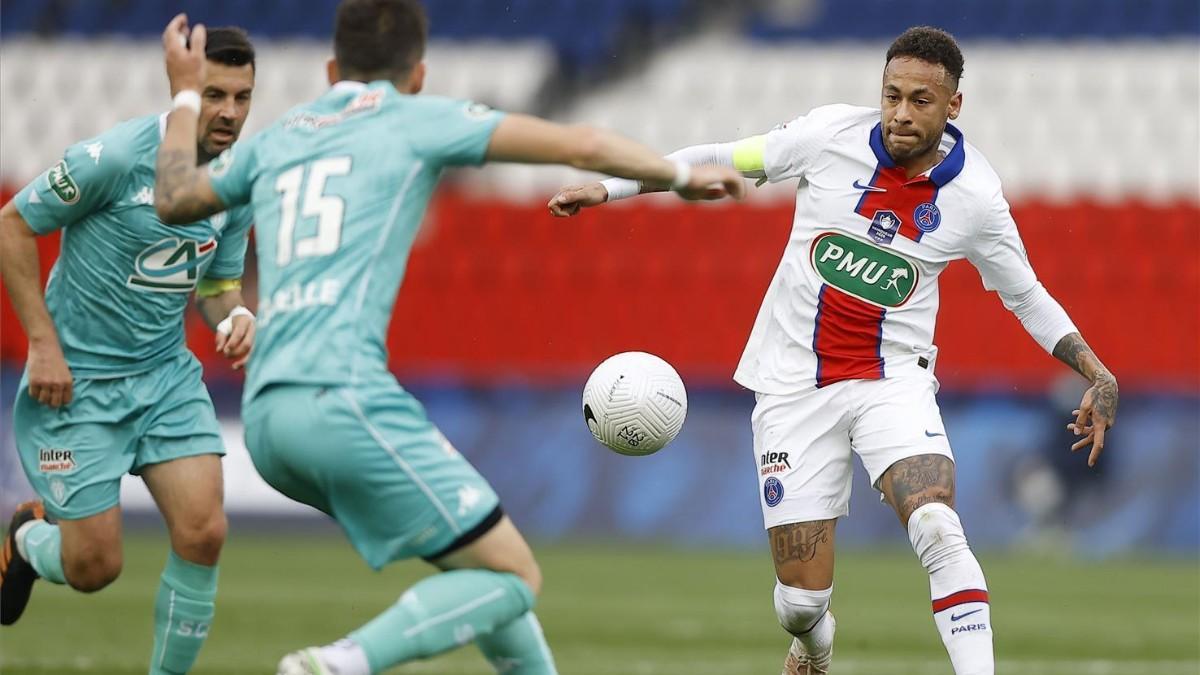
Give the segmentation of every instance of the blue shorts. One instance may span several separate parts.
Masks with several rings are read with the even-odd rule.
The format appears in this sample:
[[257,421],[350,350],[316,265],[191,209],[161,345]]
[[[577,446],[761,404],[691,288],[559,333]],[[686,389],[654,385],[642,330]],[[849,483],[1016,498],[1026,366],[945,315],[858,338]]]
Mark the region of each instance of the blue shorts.
[[257,470],[270,485],[288,497],[314,507],[335,518],[365,561],[376,570],[394,560],[416,557],[435,558],[486,532],[500,518],[499,501],[491,487],[470,463],[457,452],[427,417],[422,405],[390,377],[382,377],[368,384],[338,387],[279,383],[258,393],[243,407],[247,446]]
[[58,519],[80,519],[99,514],[119,504],[120,481],[126,473],[139,474],[143,467],[184,457],[207,454],[225,454],[213,405],[202,379],[202,367],[188,351],[147,372],[113,379],[76,379],[71,404],[58,408],[47,407],[28,396],[27,372],[21,380],[14,407],[14,433],[21,464],[36,493],[44,500],[46,511]]

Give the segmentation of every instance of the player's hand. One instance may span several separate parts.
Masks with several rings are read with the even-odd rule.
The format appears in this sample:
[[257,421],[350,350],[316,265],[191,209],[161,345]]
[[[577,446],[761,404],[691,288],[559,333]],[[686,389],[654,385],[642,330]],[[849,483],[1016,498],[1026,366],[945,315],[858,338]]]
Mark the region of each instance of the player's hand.
[[707,165],[692,166],[692,172],[687,186],[675,191],[685,200],[714,200],[729,197],[739,201],[744,198],[746,192],[745,183],[740,173],[730,167]]
[[234,370],[241,369],[249,361],[256,333],[256,326],[254,318],[249,316],[236,316],[231,319],[231,330],[227,333],[218,329],[216,336],[216,350],[227,358],[233,361],[232,366]]
[[584,208],[595,206],[605,203],[608,198],[607,188],[600,182],[564,187],[549,201],[548,207],[552,215],[559,217],[568,217],[576,215]]
[[56,408],[70,403],[73,396],[73,378],[62,352],[59,344],[31,343],[28,350],[27,365],[30,397],[42,404]]
[[1067,429],[1082,438],[1070,447],[1073,453],[1091,444],[1092,448],[1088,458],[1088,465],[1094,468],[1104,447],[1106,431],[1114,424],[1118,401],[1118,388],[1116,380],[1110,376],[1098,379],[1084,394],[1079,409],[1072,411],[1077,419],[1067,425]]
[[205,55],[206,29],[201,23],[189,30],[186,14],[178,14],[169,23],[163,34],[164,56],[172,97],[180,91],[191,89],[199,92],[203,87],[207,62]]

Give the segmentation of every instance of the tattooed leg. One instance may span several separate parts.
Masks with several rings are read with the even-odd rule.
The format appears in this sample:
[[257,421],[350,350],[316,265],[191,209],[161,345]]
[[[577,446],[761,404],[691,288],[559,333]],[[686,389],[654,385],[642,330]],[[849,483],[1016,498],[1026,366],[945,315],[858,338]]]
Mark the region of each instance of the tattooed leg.
[[784,673],[827,672],[832,658],[832,649],[836,623],[829,609],[832,592],[834,537],[836,519],[788,524],[770,528],[769,537],[778,580],[774,590],[774,604],[780,625],[794,637],[784,664]]
[[987,588],[982,569],[968,545],[960,520],[954,510],[954,466],[952,460],[942,455],[920,455],[895,462],[880,479],[880,488],[907,530],[914,550],[929,575],[934,620],[956,673],[991,675],[994,671],[991,622]]
[[952,460],[942,455],[928,454],[915,456],[898,461],[886,470],[880,480],[880,489],[899,517],[901,524],[907,527],[912,513],[922,506],[933,503],[941,503],[953,508],[955,494],[954,465]]
[[835,519],[781,525],[769,529],[768,533],[777,576],[785,584],[802,588],[823,589],[831,586],[833,577]]

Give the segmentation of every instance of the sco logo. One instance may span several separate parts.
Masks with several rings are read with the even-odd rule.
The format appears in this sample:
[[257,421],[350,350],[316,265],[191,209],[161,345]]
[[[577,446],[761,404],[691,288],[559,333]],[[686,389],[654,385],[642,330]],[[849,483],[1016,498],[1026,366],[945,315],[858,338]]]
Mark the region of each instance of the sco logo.
[[166,238],[144,249],[135,259],[135,272],[127,279],[127,286],[134,289],[155,292],[189,293],[199,280],[201,268],[210,260],[216,249],[216,239],[200,242],[189,239]]

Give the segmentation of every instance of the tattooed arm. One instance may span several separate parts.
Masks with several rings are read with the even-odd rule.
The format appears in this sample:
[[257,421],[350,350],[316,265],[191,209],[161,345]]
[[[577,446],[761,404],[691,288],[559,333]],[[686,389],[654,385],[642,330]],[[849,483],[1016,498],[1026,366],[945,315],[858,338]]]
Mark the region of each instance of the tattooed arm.
[[1114,424],[1118,401],[1118,387],[1116,379],[1097,357],[1078,332],[1073,332],[1060,339],[1054,348],[1053,355],[1089,380],[1093,384],[1084,394],[1080,407],[1074,413],[1077,417],[1067,428],[1082,438],[1072,446],[1072,452],[1091,444],[1092,448],[1088,458],[1089,467],[1095,465],[1104,447],[1105,431]]
[[[174,109],[168,116],[165,134],[158,151],[155,188],[155,207],[160,220],[169,224],[181,224],[190,223],[225,210],[226,206],[212,189],[207,172],[197,167],[196,133],[199,113],[183,105]],[[206,35],[204,27],[199,25],[192,31],[189,43],[186,16],[181,14],[172,20],[163,35],[165,57],[172,95],[187,90],[200,91],[204,81],[206,63],[205,50]]]

